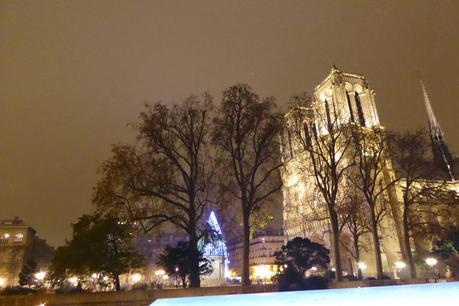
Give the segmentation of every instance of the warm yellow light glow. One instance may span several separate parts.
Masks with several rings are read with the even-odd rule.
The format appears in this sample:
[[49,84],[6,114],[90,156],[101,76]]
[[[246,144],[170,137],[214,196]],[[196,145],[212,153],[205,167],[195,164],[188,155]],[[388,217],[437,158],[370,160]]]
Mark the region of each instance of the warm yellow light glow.
[[95,273],[93,273],[91,277],[94,279],[97,279],[99,276],[99,274]]
[[36,273],[35,274],[34,276],[37,280],[42,281],[43,281],[46,275],[46,272],[45,271],[41,271]]
[[327,101],[326,100],[326,95],[323,93],[321,93],[320,96],[320,100],[323,102]]
[[5,239],[7,239],[11,236],[10,235],[9,233],[5,233],[4,236]]
[[311,271],[316,272],[318,270],[317,267],[313,266],[312,268],[311,266]]
[[78,283],[78,278],[76,277],[71,277],[67,280],[73,285],[77,285]]
[[430,257],[425,259],[426,264],[432,267],[436,265],[438,261],[437,260],[437,259]]
[[361,262],[360,261],[357,265],[360,270],[364,271],[367,267],[367,265],[365,263]]
[[404,262],[400,261],[396,262],[395,263],[396,268],[401,269],[405,268],[406,266],[406,264]]
[[3,287],[6,283],[6,279],[2,277],[0,277],[0,287]]
[[38,304],[37,306],[46,306],[46,304],[44,303],[40,303],[42,304]]
[[163,270],[159,270],[155,271],[155,273],[156,276],[161,276],[165,275],[165,271]]
[[131,278],[132,282],[135,283],[139,282],[142,278],[142,276],[138,273],[136,273],[132,275]]
[[266,279],[270,278],[275,275],[275,272],[271,269],[269,265],[260,265],[254,267],[254,271],[253,276],[256,278],[262,279]]

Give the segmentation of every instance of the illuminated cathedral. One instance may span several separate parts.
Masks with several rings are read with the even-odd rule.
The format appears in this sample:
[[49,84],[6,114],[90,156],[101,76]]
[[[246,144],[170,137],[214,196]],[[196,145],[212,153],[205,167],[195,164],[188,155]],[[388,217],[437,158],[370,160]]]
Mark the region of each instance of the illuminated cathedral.
[[[385,130],[380,121],[375,100],[375,93],[364,76],[340,71],[334,66],[328,76],[314,89],[312,101],[307,105],[293,108],[285,116],[286,127],[281,137],[281,147],[282,159],[284,166],[281,172],[283,183],[283,202],[284,232],[286,241],[298,236],[306,237],[324,244],[328,247],[332,246],[330,231],[329,215],[317,216],[314,208],[325,204],[315,185],[314,179],[302,169],[311,166],[308,157],[294,138],[292,129],[289,124],[293,117],[304,116],[304,133],[309,133],[308,128],[312,127],[319,137],[327,137],[326,132],[318,121],[314,114],[326,114],[329,120],[334,120],[338,124],[346,122],[362,130]],[[389,213],[379,225],[381,256],[384,272],[392,276],[397,276],[397,262],[403,260],[402,232],[400,198],[400,185],[386,190],[381,198],[388,203]],[[344,230],[340,237],[341,264],[345,275],[354,275],[360,263],[364,262],[365,274],[369,276],[375,276],[376,270],[372,239],[369,233],[362,235],[363,246],[359,263],[354,260],[349,251],[351,242],[348,233]],[[452,159],[437,120],[435,119],[426,90],[423,85],[423,91],[428,115],[433,151],[435,158],[449,174],[453,188],[459,190],[451,169]],[[389,181],[395,177],[390,158],[385,161],[381,179]],[[341,190],[346,189],[344,181]]]

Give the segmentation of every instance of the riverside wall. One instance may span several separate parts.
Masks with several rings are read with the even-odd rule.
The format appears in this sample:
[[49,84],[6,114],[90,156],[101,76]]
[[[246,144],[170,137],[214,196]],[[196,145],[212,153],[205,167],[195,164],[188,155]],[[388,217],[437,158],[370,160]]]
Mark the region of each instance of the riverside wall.
[[[226,295],[252,293],[273,292],[277,291],[277,285],[255,285],[250,287],[234,286],[193,288],[183,289],[140,290],[116,292],[87,293],[69,294],[44,294],[22,295],[0,296],[0,306],[38,306],[42,305],[51,306],[147,306],[157,299],[162,298],[170,298],[192,296]],[[329,288],[349,288],[412,284],[428,283],[430,279],[421,278],[416,279],[404,280],[375,280],[349,281],[330,283]],[[456,277],[447,281],[459,281]]]

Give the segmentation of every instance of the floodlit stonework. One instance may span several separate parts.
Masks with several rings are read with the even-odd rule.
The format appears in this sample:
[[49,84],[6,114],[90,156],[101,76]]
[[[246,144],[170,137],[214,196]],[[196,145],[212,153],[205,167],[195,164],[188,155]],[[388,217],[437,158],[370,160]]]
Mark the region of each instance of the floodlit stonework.
[[[282,136],[282,155],[285,166],[282,171],[283,187],[284,222],[285,238],[291,239],[297,236],[306,237],[322,243],[331,248],[330,224],[327,210],[323,208],[325,204],[320,193],[315,186],[314,177],[308,170],[312,166],[307,155],[301,147],[295,140],[290,122],[292,117],[304,116],[305,133],[309,133],[306,126],[315,130],[319,137],[328,137],[328,132],[324,123],[316,118],[328,116],[328,121],[336,122],[337,126],[352,126],[358,128],[360,132],[371,133],[375,128],[383,132],[385,128],[381,125],[375,102],[375,92],[369,85],[365,77],[360,75],[342,72],[333,66],[330,74],[315,88],[312,101],[307,105],[294,108],[286,116],[286,127],[285,132]],[[401,244],[400,207],[397,200],[397,193],[395,188],[389,188],[379,199],[388,203],[389,213],[380,224],[379,233],[381,240],[382,261],[385,273],[391,274],[396,272],[395,263],[403,258]],[[357,269],[357,264],[351,255],[352,243],[349,233],[344,229],[341,235],[341,259],[344,275],[353,274]],[[367,233],[362,238],[361,260],[365,265],[364,275],[368,276],[376,273],[375,262],[371,235]],[[394,176],[390,160],[385,160],[381,180],[388,183]],[[346,179],[342,179],[337,201],[343,201],[344,193],[349,188]],[[347,158],[347,150],[342,158]]]
[[18,218],[8,220],[4,220],[0,221],[0,288],[10,286],[14,286],[18,285],[19,279],[19,274],[25,262],[29,259],[33,259],[37,264],[40,271],[45,271],[52,257],[53,248],[48,245],[45,240],[38,238],[35,230]]

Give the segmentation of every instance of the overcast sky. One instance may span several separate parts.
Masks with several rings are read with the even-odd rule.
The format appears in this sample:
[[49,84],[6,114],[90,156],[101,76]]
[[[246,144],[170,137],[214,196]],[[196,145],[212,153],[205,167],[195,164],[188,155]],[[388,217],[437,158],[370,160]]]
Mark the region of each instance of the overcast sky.
[[376,102],[383,124],[392,129],[421,127],[427,122],[417,75],[419,70],[429,90],[433,107],[452,150],[459,153],[458,121],[459,107],[459,1],[197,1],[2,1],[0,6],[0,219],[18,216],[37,229],[40,236],[57,246],[70,236],[70,223],[91,209],[90,197],[96,181],[98,165],[109,156],[111,144],[131,140],[134,134],[125,124],[135,121],[145,101],[177,101],[190,94],[208,91],[218,100],[223,89],[236,82],[248,83],[262,96],[273,95],[282,106],[291,94],[313,89],[329,72],[334,62],[341,70],[364,74],[376,92]]

